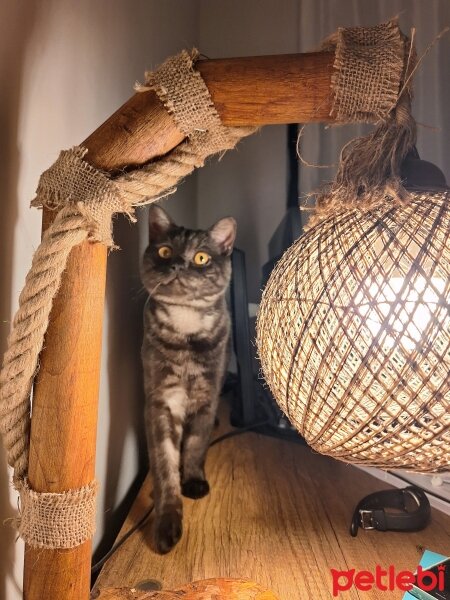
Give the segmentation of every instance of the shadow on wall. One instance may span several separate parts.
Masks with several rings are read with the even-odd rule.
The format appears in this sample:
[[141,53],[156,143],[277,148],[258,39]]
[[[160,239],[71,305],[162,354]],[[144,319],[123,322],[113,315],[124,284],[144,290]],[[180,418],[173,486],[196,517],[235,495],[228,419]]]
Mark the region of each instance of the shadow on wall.
[[[111,252],[108,258],[107,283],[108,341],[105,350],[108,354],[109,407],[110,411],[107,450],[106,478],[104,484],[104,534],[98,545],[94,557],[94,562],[105,554],[112,545],[136,495],[147,471],[145,431],[143,425],[144,397],[140,351],[142,339],[142,316],[146,295],[140,282],[138,268],[140,258],[138,230],[131,231],[132,225],[125,217],[119,216],[114,224],[114,241],[120,247],[119,251]],[[138,472],[134,482],[123,499],[117,504],[121,472],[124,466],[125,445],[131,438],[133,446],[137,444]]]
[[[0,190],[2,218],[0,220],[0,354],[2,357],[6,347],[6,340],[10,327],[14,237],[18,211],[18,195],[17,191],[20,162],[18,143],[18,131],[23,69],[27,45],[35,22],[37,0],[28,1],[25,11],[21,2],[4,2],[0,4],[0,79],[2,83],[2,93],[0,97]],[[22,583],[14,580],[13,568],[15,559],[15,531],[11,528],[1,525],[2,529],[0,536],[0,600],[6,600],[6,592],[7,578],[19,592]],[[15,516],[15,511],[10,503],[9,489],[10,485],[3,448],[0,446],[0,525],[6,519]]]

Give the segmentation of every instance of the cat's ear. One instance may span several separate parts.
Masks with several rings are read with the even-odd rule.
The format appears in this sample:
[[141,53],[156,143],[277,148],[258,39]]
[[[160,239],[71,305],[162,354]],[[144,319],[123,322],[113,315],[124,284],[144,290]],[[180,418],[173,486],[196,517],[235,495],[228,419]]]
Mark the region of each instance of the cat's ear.
[[169,231],[174,225],[173,221],[171,219],[164,209],[159,206],[155,204],[150,204],[148,214],[149,236],[150,240],[161,237]]
[[209,229],[209,237],[219,246],[221,254],[230,255],[232,251],[236,235],[237,224],[234,218],[230,217],[226,217],[221,219]]

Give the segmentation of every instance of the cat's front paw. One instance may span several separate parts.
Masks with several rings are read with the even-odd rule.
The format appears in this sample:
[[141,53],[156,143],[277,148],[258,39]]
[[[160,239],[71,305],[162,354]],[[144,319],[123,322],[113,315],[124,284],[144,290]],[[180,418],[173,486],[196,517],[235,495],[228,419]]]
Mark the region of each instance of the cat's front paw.
[[207,495],[210,489],[207,481],[203,479],[198,479],[192,478],[182,483],[182,494],[186,497],[193,499],[199,499]]
[[165,554],[171,550],[176,545],[180,539],[182,534],[182,515],[176,509],[163,513],[157,517],[156,517],[154,525],[154,541],[157,552],[161,554]]

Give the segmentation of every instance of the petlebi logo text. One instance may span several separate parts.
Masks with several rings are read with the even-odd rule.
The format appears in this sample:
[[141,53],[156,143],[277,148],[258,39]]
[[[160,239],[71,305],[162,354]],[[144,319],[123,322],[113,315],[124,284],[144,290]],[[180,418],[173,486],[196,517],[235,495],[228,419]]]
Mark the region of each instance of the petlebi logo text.
[[333,597],[338,597],[341,592],[348,591],[353,587],[360,591],[370,591],[374,589],[387,592],[397,590],[404,591],[408,591],[412,589],[414,583],[424,591],[444,590],[445,580],[445,566],[439,566],[437,574],[418,566],[416,576],[412,571],[403,570],[397,572],[393,564],[384,569],[379,565],[377,565],[374,572],[362,570],[358,572],[354,569],[343,571],[331,569],[333,591]]

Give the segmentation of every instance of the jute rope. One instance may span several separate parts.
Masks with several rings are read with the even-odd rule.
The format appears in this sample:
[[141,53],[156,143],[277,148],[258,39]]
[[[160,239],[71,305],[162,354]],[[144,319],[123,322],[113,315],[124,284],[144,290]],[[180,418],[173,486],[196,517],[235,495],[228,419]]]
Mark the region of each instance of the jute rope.
[[70,548],[82,543],[94,535],[96,482],[84,488],[60,494],[37,493],[30,489],[27,479],[31,406],[30,395],[54,297],[58,289],[71,249],[87,239],[112,246],[111,220],[115,213],[125,213],[134,221],[134,207],[152,202],[175,191],[175,186],[196,168],[202,166],[207,156],[233,148],[241,138],[254,132],[254,128],[232,128],[222,126],[205,84],[194,66],[199,54],[194,50],[168,59],[157,72],[147,74],[145,84],[140,90],[153,89],[173,116],[179,128],[186,136],[186,140],[164,158],[114,179],[89,165],[84,159],[87,150],[81,147],[62,152],[56,162],[41,176],[33,206],[45,206],[59,211],[53,223],[47,230],[34,256],[19,302],[19,308],[14,318],[0,376],[0,428],[7,454],[8,463],[14,468],[14,483],[21,496],[21,514],[17,522],[20,536],[34,547],[51,548]]

